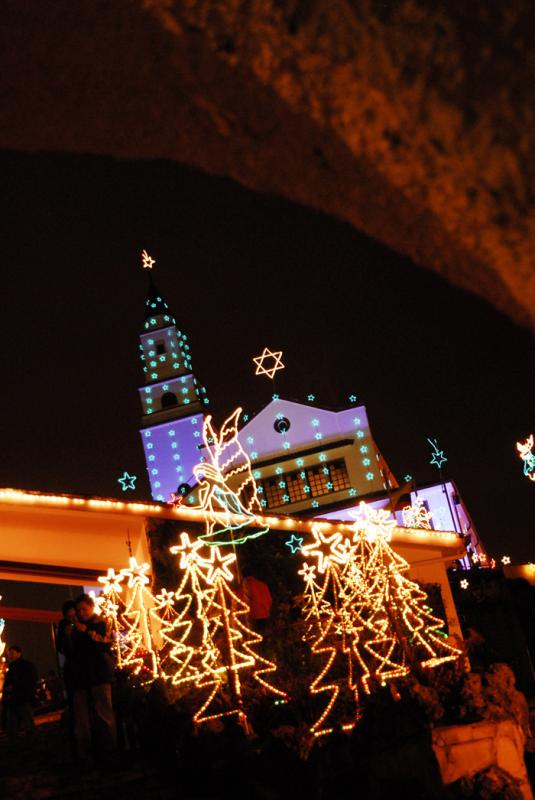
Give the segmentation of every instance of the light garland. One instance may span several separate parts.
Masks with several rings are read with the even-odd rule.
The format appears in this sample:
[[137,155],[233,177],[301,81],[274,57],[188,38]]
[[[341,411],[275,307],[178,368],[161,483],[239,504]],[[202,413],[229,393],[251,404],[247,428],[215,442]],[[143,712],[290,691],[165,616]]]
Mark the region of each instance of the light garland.
[[523,474],[531,481],[535,482],[535,454],[533,453],[534,439],[533,434],[527,438],[525,442],[517,442],[516,445],[517,450],[521,459],[524,463],[523,468]]

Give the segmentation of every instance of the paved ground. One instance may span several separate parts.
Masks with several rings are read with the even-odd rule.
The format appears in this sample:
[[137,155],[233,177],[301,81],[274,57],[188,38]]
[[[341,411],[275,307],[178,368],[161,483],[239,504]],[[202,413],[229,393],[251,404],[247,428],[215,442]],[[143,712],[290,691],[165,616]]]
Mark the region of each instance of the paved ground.
[[161,787],[156,772],[143,766],[126,761],[106,770],[87,769],[83,771],[72,766],[59,713],[39,718],[36,734],[32,741],[19,740],[14,744],[9,744],[4,734],[0,738],[0,799],[5,800],[47,800],[51,798],[72,798],[76,800],[124,800],[170,800],[171,794]]

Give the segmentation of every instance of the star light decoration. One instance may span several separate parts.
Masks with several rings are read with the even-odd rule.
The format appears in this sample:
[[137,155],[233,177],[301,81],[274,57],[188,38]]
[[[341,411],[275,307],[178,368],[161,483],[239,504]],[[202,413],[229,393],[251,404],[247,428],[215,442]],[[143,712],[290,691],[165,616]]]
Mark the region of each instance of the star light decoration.
[[525,442],[517,442],[516,447],[520,457],[524,463],[523,466],[523,474],[531,481],[535,482],[535,454],[533,453],[534,439],[533,435],[530,435]]
[[[5,620],[2,618],[0,618],[0,658],[1,658],[6,646],[6,643],[2,641],[2,636],[5,625]],[[0,601],[2,600],[2,596],[0,596]]]
[[460,581],[460,585],[461,589],[465,590],[468,589],[469,585],[469,581],[467,579],[463,579]]
[[304,541],[303,537],[298,537],[294,534],[292,534],[291,538],[285,542],[285,545],[289,547],[293,555],[297,552],[302,549],[303,541]]
[[151,257],[145,249],[141,252],[142,261],[142,265],[143,269],[152,269],[155,263],[155,259],[151,258]]
[[509,565],[511,564],[511,560],[510,556],[506,555],[504,555],[501,560],[501,562],[505,567],[505,565]]
[[137,475],[129,475],[127,471],[125,471],[122,477],[118,478],[118,481],[121,485],[123,491],[131,490],[135,490],[135,483],[137,479]]
[[432,457],[430,461],[431,464],[437,466],[438,469],[441,470],[443,464],[447,462],[448,459],[445,456],[443,451],[439,449],[437,439],[433,439],[427,438],[427,440],[430,444],[432,448]]
[[[282,362],[282,351],[270,351],[266,346],[261,355],[252,359],[256,366],[255,375],[265,375],[271,379],[273,379],[276,372],[285,368]],[[265,366],[266,362],[271,366]]]
[[388,512],[362,503],[354,514],[355,522],[349,536],[340,531],[324,530],[320,523],[312,527],[313,538],[302,547],[301,554],[306,560],[299,572],[305,582],[303,614],[306,625],[305,640],[309,642],[314,663],[319,662],[319,671],[309,686],[313,696],[327,695],[327,703],[311,729],[313,736],[323,736],[335,730],[351,730],[359,718],[361,697],[392,680],[406,675],[414,668],[425,670],[458,658],[461,652],[447,641],[448,637],[442,629],[444,623],[431,611],[425,591],[406,576],[410,565],[389,546],[396,522]]

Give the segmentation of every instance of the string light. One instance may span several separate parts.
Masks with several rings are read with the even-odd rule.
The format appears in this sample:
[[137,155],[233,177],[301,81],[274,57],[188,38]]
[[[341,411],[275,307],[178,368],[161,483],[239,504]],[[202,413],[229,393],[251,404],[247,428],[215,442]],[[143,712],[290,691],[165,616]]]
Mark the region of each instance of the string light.
[[534,439],[533,435],[530,435],[525,442],[517,442],[516,446],[520,457],[524,463],[523,468],[523,474],[531,481],[535,482],[535,454],[533,453]]
[[122,477],[118,478],[118,481],[121,485],[123,491],[131,490],[135,490],[135,482],[137,479],[137,475],[130,475],[125,471]]
[[[282,362],[282,351],[270,351],[266,346],[261,355],[252,359],[256,366],[255,375],[265,375],[271,379],[273,379],[276,372],[285,368],[284,364]],[[271,359],[271,366],[266,367],[264,362],[269,362]]]

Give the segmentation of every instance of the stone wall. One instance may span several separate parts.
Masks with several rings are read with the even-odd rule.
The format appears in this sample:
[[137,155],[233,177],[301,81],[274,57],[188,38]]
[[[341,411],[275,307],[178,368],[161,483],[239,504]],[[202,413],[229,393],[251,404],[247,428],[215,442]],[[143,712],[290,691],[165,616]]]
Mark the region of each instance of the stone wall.
[[492,767],[497,767],[505,771],[520,781],[523,800],[533,800],[533,795],[528,778],[523,754],[525,739],[521,729],[513,720],[504,720],[499,722],[485,721],[471,724],[434,728],[432,735],[433,749],[437,758],[444,783],[449,784],[461,778]]

